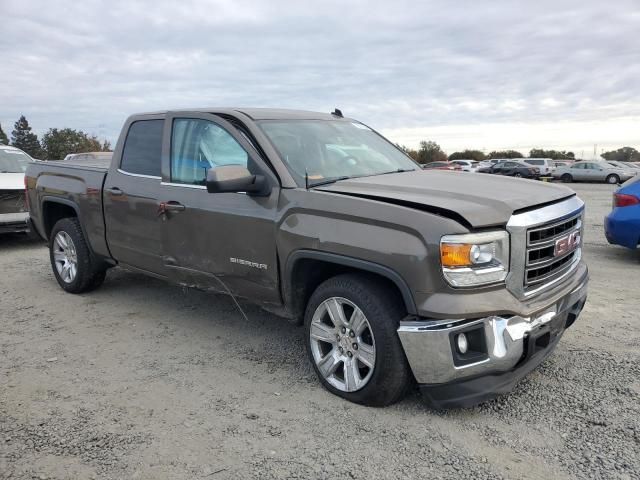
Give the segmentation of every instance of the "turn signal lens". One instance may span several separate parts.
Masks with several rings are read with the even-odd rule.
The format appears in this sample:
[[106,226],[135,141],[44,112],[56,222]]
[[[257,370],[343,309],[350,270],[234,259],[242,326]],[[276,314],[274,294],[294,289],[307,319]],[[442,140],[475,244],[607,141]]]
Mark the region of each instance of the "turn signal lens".
[[441,258],[442,266],[447,267],[455,267],[468,266],[472,265],[471,252],[473,245],[467,244],[449,244],[443,243],[441,246]]

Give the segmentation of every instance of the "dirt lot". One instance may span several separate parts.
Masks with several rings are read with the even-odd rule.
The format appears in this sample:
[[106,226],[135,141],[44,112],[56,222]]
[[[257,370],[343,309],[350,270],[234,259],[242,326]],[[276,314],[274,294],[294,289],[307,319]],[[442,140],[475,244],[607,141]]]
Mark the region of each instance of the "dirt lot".
[[63,293],[54,280],[44,245],[16,236],[0,238],[0,478],[139,478],[143,479],[224,478],[527,478],[536,479],[589,478],[640,478],[640,255],[606,243],[602,229],[603,217],[610,207],[612,186],[576,184],[575,188],[587,203],[585,250],[592,277],[589,300],[581,318],[565,335],[555,354],[520,384],[514,393],[473,409],[439,413],[426,408],[415,393],[391,408],[373,409],[350,404],[327,393],[318,385],[304,354],[302,330],[252,306],[245,305],[250,321],[245,323],[230,298],[180,288],[117,269],[110,271],[104,287],[90,294],[75,296]]

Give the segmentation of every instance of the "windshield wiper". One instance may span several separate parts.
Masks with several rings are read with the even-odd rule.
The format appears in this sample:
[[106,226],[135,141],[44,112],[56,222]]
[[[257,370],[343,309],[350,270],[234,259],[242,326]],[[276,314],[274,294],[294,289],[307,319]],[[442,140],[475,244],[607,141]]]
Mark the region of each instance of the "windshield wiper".
[[351,176],[341,176],[328,179],[318,182],[312,184],[308,184],[307,188],[311,188],[315,187],[334,183],[338,181],[349,179],[366,177],[383,175],[395,173],[400,173],[414,171],[417,169],[408,169],[398,168],[398,169],[390,171],[372,174],[359,175]]
[[410,169],[408,169],[398,168],[398,169],[390,171],[383,172],[369,175],[366,176],[374,176],[385,175],[395,173],[401,173],[413,171],[417,170],[412,168]]
[[310,184],[307,185],[307,188],[313,188],[319,186],[330,184],[334,183],[341,180],[345,180],[351,178],[353,178],[349,176],[338,176],[340,177],[335,177],[321,181]]

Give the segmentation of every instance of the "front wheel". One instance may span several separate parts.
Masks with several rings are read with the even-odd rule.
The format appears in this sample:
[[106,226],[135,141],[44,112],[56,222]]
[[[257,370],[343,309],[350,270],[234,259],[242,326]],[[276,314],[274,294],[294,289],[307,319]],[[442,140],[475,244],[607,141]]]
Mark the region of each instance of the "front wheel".
[[616,184],[620,183],[620,179],[618,175],[614,174],[612,174],[606,177],[606,182],[609,184]]
[[97,262],[90,251],[77,218],[66,218],[58,221],[53,228],[49,239],[50,259],[54,275],[60,286],[69,293],[80,293],[92,290],[100,286],[104,281],[106,274],[105,267]]
[[371,406],[386,406],[402,398],[411,379],[409,367],[397,333],[399,322],[404,314],[402,305],[376,277],[356,274],[347,274],[334,277],[321,284],[312,295],[307,305],[305,317],[306,345],[309,357],[318,377],[325,388],[336,395],[353,402]]
[[518,172],[516,172],[515,174],[514,172],[514,177],[519,178],[523,177],[522,176],[522,174]]

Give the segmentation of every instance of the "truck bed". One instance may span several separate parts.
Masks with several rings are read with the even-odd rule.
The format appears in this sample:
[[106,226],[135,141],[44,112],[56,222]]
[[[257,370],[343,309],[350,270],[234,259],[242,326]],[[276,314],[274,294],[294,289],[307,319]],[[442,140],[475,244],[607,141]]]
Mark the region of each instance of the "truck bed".
[[55,204],[57,208],[67,205],[75,210],[77,215],[80,220],[88,240],[95,253],[107,256],[108,252],[105,237],[105,226],[103,214],[103,200],[102,196],[104,182],[110,164],[109,160],[96,159],[89,161],[76,162],[70,161],[38,161],[28,166],[26,174],[26,181],[28,185],[28,200],[30,208],[30,217],[35,228],[46,239],[53,225],[47,225],[45,211]]
[[87,169],[96,170],[100,170],[105,171],[109,169],[111,160],[110,158],[95,158],[84,160],[76,160],[72,159],[68,160],[52,161],[40,162],[47,165],[58,166],[73,168]]

